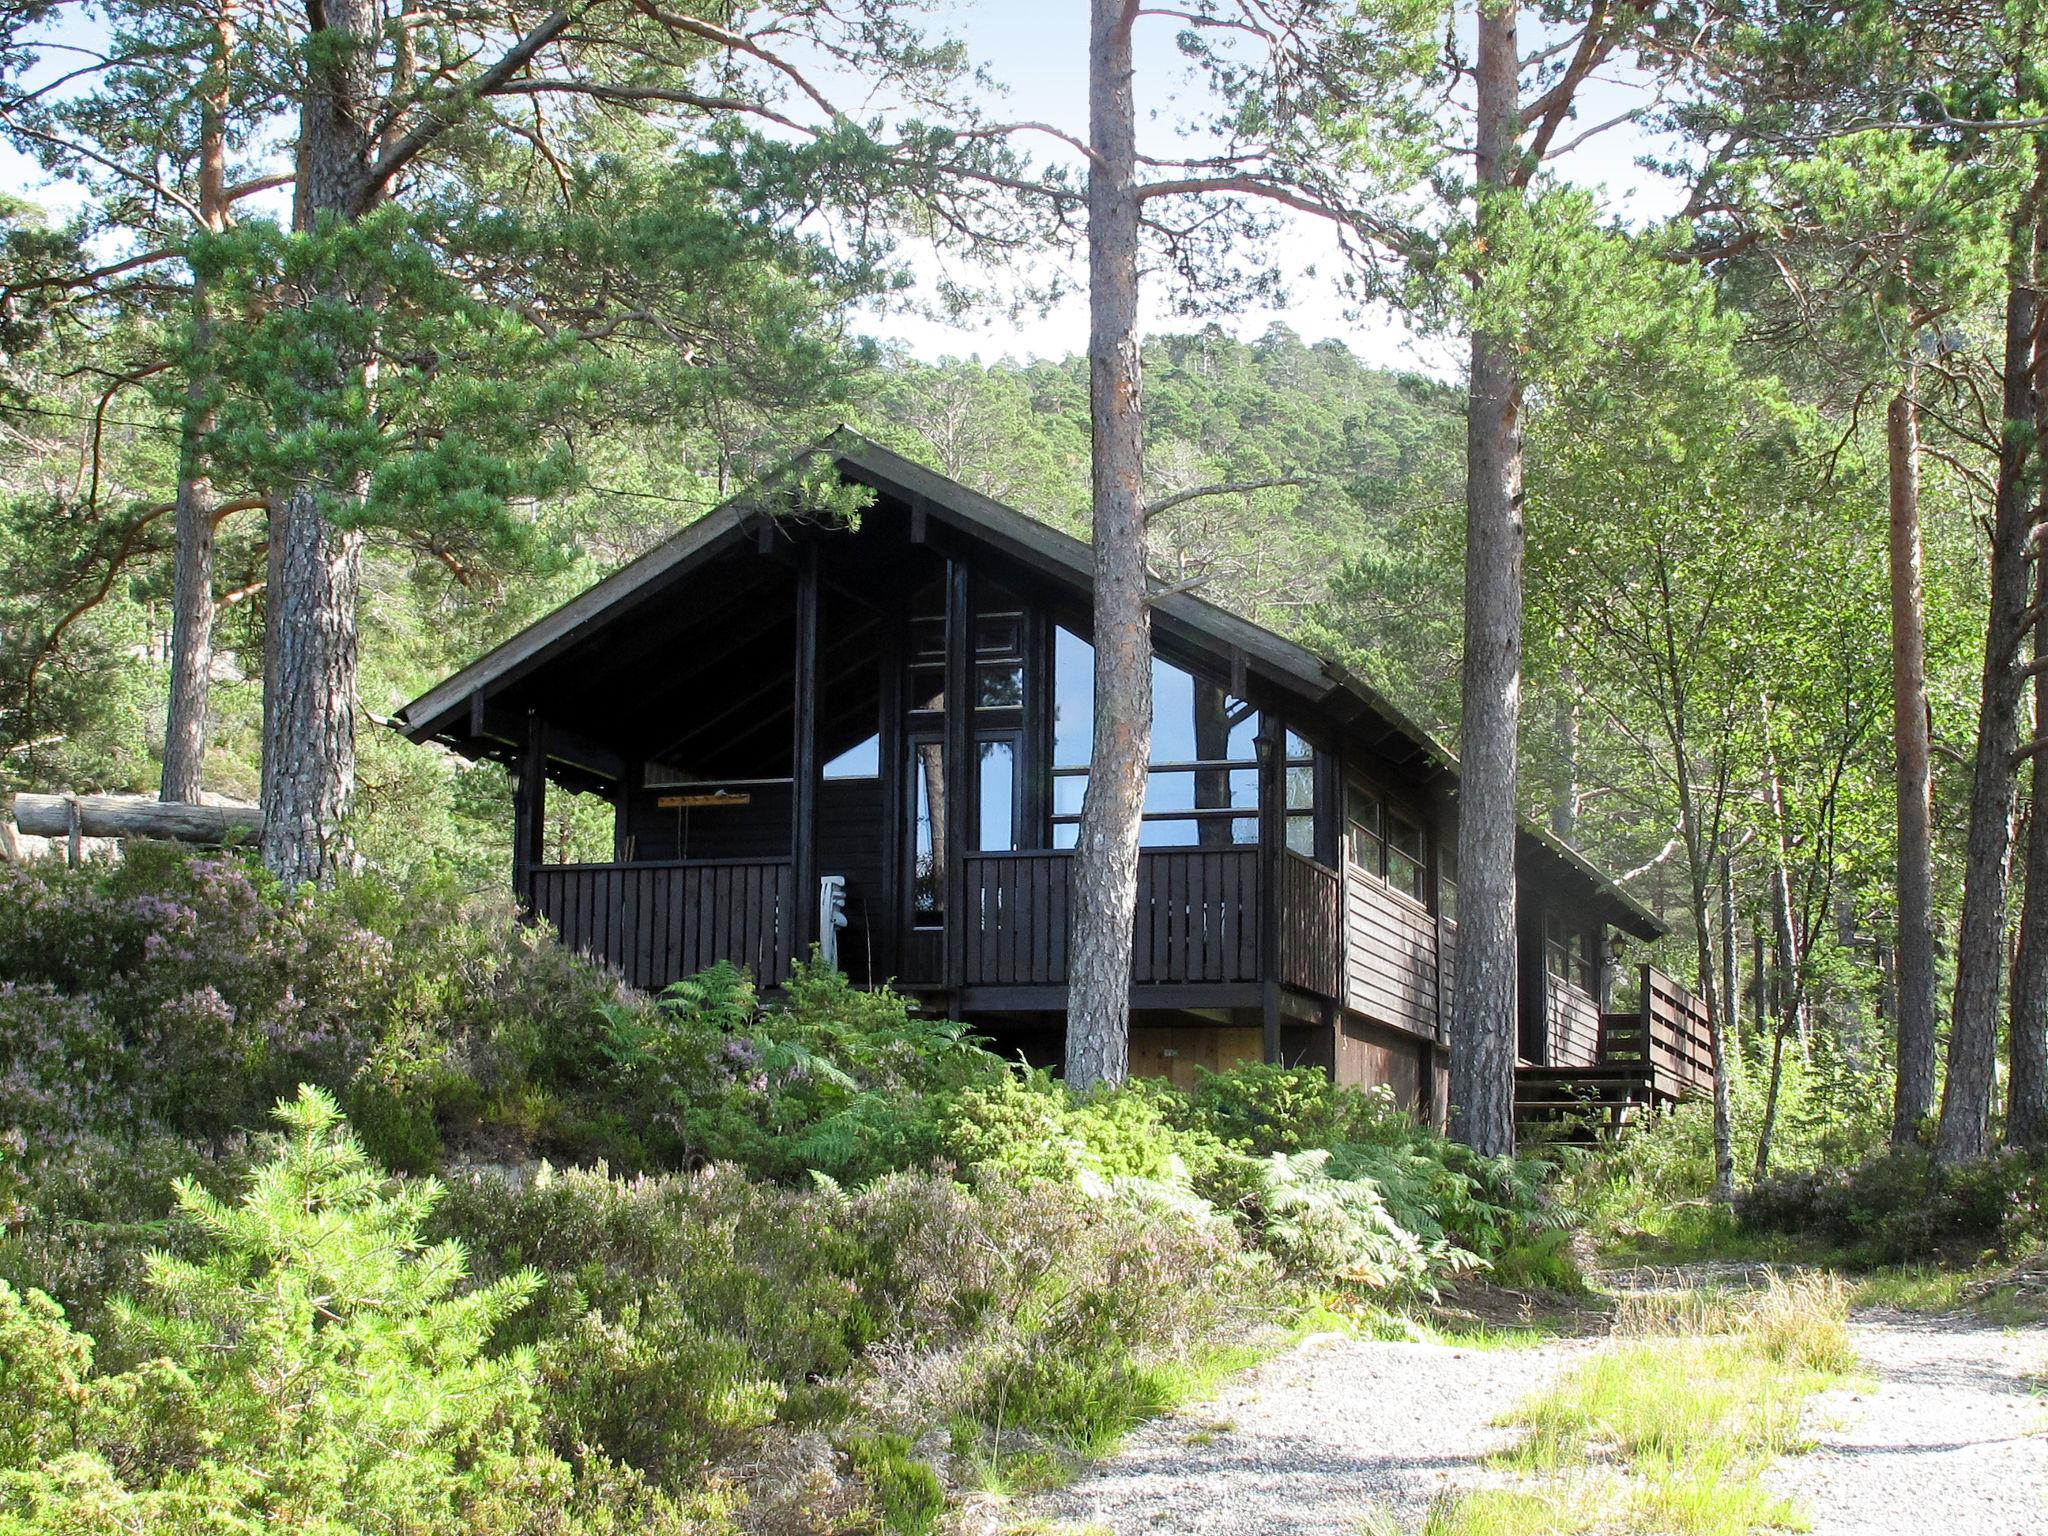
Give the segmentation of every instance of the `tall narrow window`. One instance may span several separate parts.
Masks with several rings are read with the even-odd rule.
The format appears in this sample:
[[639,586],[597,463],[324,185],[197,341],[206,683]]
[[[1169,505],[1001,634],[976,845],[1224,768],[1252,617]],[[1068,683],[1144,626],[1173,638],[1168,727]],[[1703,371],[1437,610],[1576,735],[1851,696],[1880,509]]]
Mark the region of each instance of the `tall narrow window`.
[[943,926],[945,901],[946,794],[940,743],[921,739],[911,743],[913,837],[911,851],[911,903],[913,924],[918,927]]
[[1397,813],[1389,812],[1387,817],[1386,862],[1386,877],[1390,886],[1418,902],[1423,901],[1425,886],[1424,834],[1420,826]]
[[1010,737],[981,740],[978,744],[977,800],[979,815],[978,848],[982,851],[1008,851],[1016,848],[1016,743]]
[[1347,857],[1355,869],[1380,878],[1384,872],[1384,844],[1381,806],[1378,798],[1355,786],[1348,786],[1346,791]]
[[1569,950],[1567,929],[1561,916],[1553,911],[1545,916],[1545,947],[1546,965],[1549,975],[1560,980],[1569,980]]

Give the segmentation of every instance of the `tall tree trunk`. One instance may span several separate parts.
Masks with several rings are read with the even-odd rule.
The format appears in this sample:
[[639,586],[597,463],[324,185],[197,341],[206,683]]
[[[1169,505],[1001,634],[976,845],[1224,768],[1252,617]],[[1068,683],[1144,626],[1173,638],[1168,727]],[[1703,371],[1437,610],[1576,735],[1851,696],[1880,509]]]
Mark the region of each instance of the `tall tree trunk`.
[[1739,1038],[1739,990],[1736,977],[1736,926],[1732,856],[1724,851],[1719,861],[1721,933],[1719,1011],[1712,1013],[1710,1049],[1713,1073],[1713,1122],[1715,1189],[1717,1199],[1732,1201],[1734,1194],[1734,1157],[1732,1095],[1735,1055]]
[[[1451,1038],[1451,1134],[1485,1155],[1511,1152],[1517,1026],[1516,795],[1523,573],[1521,386],[1514,337],[1493,333],[1490,319],[1472,335],[1468,411],[1467,492],[1458,849],[1460,916],[1458,985]],[[1503,234],[1519,144],[1517,0],[1491,0],[1478,8],[1476,170],[1482,263],[1499,259],[1493,247]],[[1475,279],[1483,294],[1488,280],[1482,271]]]
[[1897,929],[1896,962],[1897,1074],[1891,1140],[1895,1146],[1910,1143],[1934,1107],[1936,1079],[1936,993],[1931,874],[1932,841],[1930,729],[1925,668],[1922,544],[1919,513],[1920,453],[1913,373],[1909,370],[1905,385],[1888,406],[1889,552],[1897,828]]
[[[180,476],[177,490],[169,688],[160,792],[163,801],[197,803],[201,797],[212,659],[215,494],[208,467],[208,441],[216,425],[209,357],[214,325],[207,283],[195,272],[191,290],[192,338],[180,448]],[[201,97],[198,206],[202,234],[220,232],[228,222],[225,188],[226,120],[235,33],[233,0],[221,0],[215,18],[213,57]]]
[[[2016,1148],[2048,1142],[2048,797],[2048,766],[2037,751],[2031,765],[2032,806],[2027,829],[2024,894],[2008,1030],[2009,1062],[2005,1143]],[[2036,559],[2035,605],[2043,613],[2034,626],[2035,707],[2034,737],[2048,733],[2048,559]],[[2037,390],[2037,451],[2048,464],[2048,395]],[[2044,479],[2037,494],[2036,525],[2048,524],[2048,479]],[[2048,346],[2037,348],[2037,355],[2048,362]],[[2041,225],[2048,236],[2048,218]]]
[[[265,864],[288,885],[330,879],[342,860],[344,828],[355,778],[354,702],[359,652],[355,614],[363,538],[330,515],[362,497],[363,484],[335,465],[315,463],[271,504],[268,572],[262,853]],[[311,236],[361,217],[374,195],[369,172],[377,152],[375,53],[380,14],[374,0],[327,0],[309,61],[303,99],[294,212],[294,232]],[[330,398],[352,389],[374,392],[372,360],[338,344],[309,360],[303,384],[310,397]],[[328,277],[344,292],[300,295],[303,302],[369,303],[368,285],[352,293],[341,276]]]
[[1996,1072],[1996,1034],[2004,969],[2010,857],[2017,789],[2017,760],[2024,679],[2019,653],[2028,629],[2030,532],[2033,519],[2032,470],[2036,452],[2037,383],[2034,375],[2042,297],[2036,287],[2044,194],[2048,194],[2048,138],[2036,144],[2034,180],[2010,218],[2003,379],[2003,429],[1991,545],[1989,609],[1972,788],[1948,1066],[1935,1145],[1936,1160],[1954,1166],[1986,1152]]
[[1122,1081],[1127,1072],[1131,952],[1140,826],[1150,747],[1153,708],[1142,469],[1142,401],[1138,329],[1139,237],[1131,29],[1136,9],[1125,0],[1091,0],[1089,230],[1091,427],[1094,561],[1094,736],[1074,868],[1066,1074],[1076,1088]]

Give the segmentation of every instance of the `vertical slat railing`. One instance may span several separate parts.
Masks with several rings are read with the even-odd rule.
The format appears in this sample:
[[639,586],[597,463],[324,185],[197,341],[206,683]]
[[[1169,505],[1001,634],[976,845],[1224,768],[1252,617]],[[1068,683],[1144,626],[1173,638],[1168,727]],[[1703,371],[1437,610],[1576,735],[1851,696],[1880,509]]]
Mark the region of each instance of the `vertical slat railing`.
[[1280,979],[1286,984],[1333,1000],[1341,996],[1343,984],[1343,881],[1338,872],[1288,849],[1280,860]]
[[529,872],[534,914],[552,924],[564,944],[613,966],[633,985],[652,991],[723,960],[746,968],[763,988],[778,986],[789,978],[792,960],[794,876],[789,860],[668,862],[624,865],[543,865]]
[[[1140,854],[1131,972],[1135,984],[1230,983],[1257,980],[1255,851],[1244,848],[1147,849]],[[1067,984],[1068,888],[1073,855],[1065,850],[971,853],[963,860],[966,984],[972,986],[1059,986]]]

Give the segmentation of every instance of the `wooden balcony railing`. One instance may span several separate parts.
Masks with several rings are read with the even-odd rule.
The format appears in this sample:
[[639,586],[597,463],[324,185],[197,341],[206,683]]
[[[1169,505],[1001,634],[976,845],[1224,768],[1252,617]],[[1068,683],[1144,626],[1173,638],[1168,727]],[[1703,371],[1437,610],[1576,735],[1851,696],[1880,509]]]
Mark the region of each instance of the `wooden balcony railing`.
[[1598,1001],[1590,994],[1571,982],[1546,972],[1546,1019],[1547,1063],[1554,1066],[1591,1065],[1602,1058],[1605,1040],[1603,1018]]
[[675,861],[612,865],[558,865],[534,867],[528,874],[528,901],[535,914],[553,925],[566,945],[615,965],[631,984],[652,990],[726,960],[748,969],[762,989],[781,984],[789,976],[793,927],[793,869],[789,860],[759,861]]
[[[1132,971],[1133,984],[1258,981],[1258,922],[1256,849],[1150,849],[1140,854]],[[1067,982],[1070,852],[1036,850],[970,854],[962,864],[968,905],[965,915],[965,983],[970,986],[1063,985]]]
[[1712,1029],[1704,1003],[1667,975],[1645,963],[1639,972],[1639,1003],[1635,1011],[1601,1015],[1601,1063],[1637,1063],[1647,1068],[1654,1093],[1670,1100],[1713,1092]]
[[1342,997],[1344,976],[1344,894],[1342,877],[1335,871],[1290,849],[1283,852],[1280,859],[1280,981],[1302,990],[1333,999]]

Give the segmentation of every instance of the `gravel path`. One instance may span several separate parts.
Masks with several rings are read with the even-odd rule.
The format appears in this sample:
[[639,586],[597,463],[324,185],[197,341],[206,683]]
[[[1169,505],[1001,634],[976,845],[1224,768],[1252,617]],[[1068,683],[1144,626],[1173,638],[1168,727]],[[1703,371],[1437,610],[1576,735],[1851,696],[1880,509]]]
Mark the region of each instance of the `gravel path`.
[[[1032,1510],[1051,1529],[1091,1529],[1132,1536],[1353,1536],[1370,1515],[1416,1532],[1435,1497],[1486,1480],[1485,1458],[1512,1438],[1494,1422],[1600,1344],[1569,1338],[1532,1347],[1482,1350],[1434,1344],[1374,1342],[1324,1335],[1313,1338],[1235,1382],[1220,1399],[1161,1419],[1133,1434],[1123,1450]],[[1876,1381],[1819,1395],[1809,1401],[1806,1420],[1816,1451],[1779,1464],[1767,1479],[1811,1520],[1813,1536],[2033,1536],[2048,1526],[2048,1330],[2007,1331],[1963,1317],[1932,1319],[1893,1313],[1865,1313],[1853,1322],[1854,1339]]]
[[1404,1529],[1415,1530],[1437,1494],[1483,1477],[1483,1459],[1512,1438],[1491,1422],[1594,1346],[1584,1339],[1491,1350],[1318,1335],[1240,1379],[1217,1401],[1164,1418],[1134,1433],[1121,1453],[1040,1504],[1036,1512],[1050,1523],[1100,1527],[1121,1536],[1353,1536],[1368,1515],[1393,1516]]
[[1909,1531],[1947,1536],[2016,1536],[2048,1527],[2048,1400],[2039,1374],[2048,1370],[2048,1330],[2007,1331],[1964,1317],[1930,1318],[1874,1311],[1858,1316],[1852,1330],[1876,1384],[1834,1390],[1809,1400],[1804,1423],[1818,1444],[1813,1453],[1782,1462],[1766,1476],[1775,1490],[1793,1497],[1811,1521],[1813,1536],[1894,1536]]

